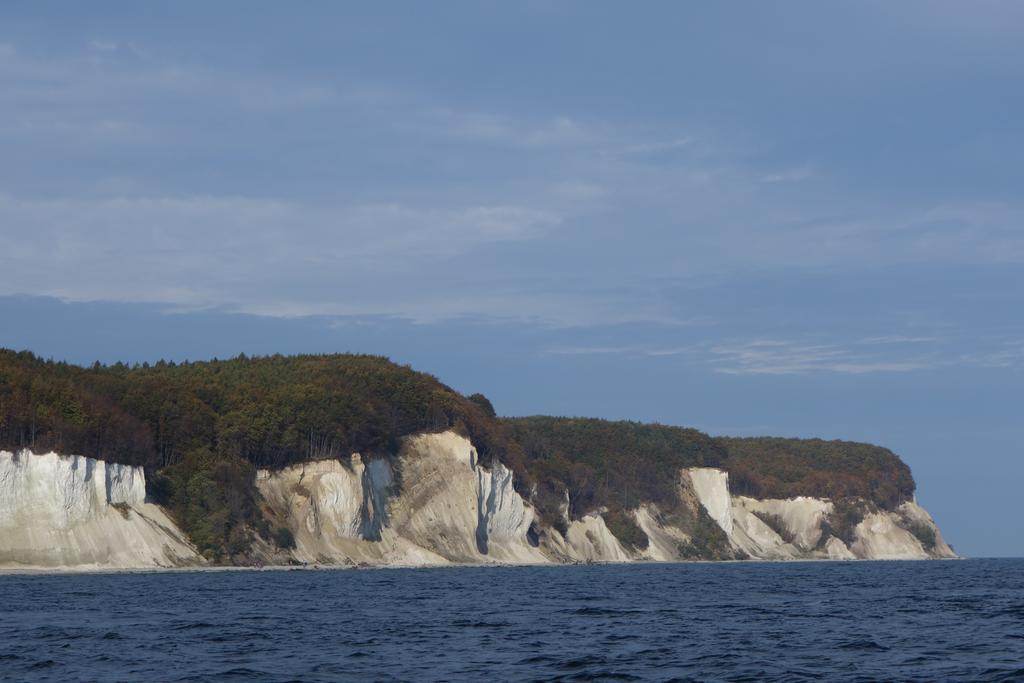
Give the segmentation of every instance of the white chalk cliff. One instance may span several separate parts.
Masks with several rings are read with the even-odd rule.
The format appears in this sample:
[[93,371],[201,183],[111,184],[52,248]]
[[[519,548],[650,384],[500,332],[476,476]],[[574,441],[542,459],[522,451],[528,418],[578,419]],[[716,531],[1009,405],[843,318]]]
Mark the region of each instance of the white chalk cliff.
[[[448,431],[440,434],[423,434],[406,439],[395,465],[388,458],[372,459],[367,463],[356,453],[348,463],[325,461],[293,466],[277,472],[262,470],[257,473],[257,486],[267,504],[270,518],[292,531],[296,542],[293,558],[306,563],[420,565],[481,562],[526,563],[546,562],[546,558],[528,538],[535,512],[513,488],[513,474],[498,462],[488,469],[479,465],[476,451],[469,440]],[[400,474],[402,484],[400,495],[394,483]]]
[[193,565],[201,560],[183,534],[160,507],[146,502],[143,469],[77,456],[61,456],[55,453],[36,455],[24,450],[19,453],[0,451],[0,567],[31,568],[127,568]]
[[[642,504],[631,514],[647,538],[646,548],[627,547],[608,529],[601,509],[571,520],[566,505],[560,531],[540,523],[531,503],[516,490],[513,472],[498,461],[484,467],[469,439],[451,431],[407,437],[394,458],[364,458],[356,453],[345,459],[310,462],[275,471],[259,470],[256,481],[266,517],[274,526],[291,531],[295,548],[263,550],[268,562],[337,565],[427,566],[454,563],[506,563],[680,561],[694,540],[692,522],[704,511],[717,530],[717,541],[732,557],[762,559],[906,559],[955,557],[931,518],[914,500],[890,512],[871,508],[845,541],[829,533],[833,502],[805,497],[761,500],[730,494],[727,472],[711,468],[693,468],[679,472],[679,508],[666,515],[653,504]],[[203,562],[162,508],[146,502],[143,470],[80,457],[0,452],[0,567],[94,568],[181,566]]]
[[[904,559],[953,558],[955,554],[945,541],[930,515],[914,501],[905,502],[894,511],[875,510],[866,514],[854,530],[855,537],[849,545],[833,535],[826,535],[828,516],[835,510],[832,501],[807,497],[760,500],[742,496],[731,496],[728,487],[728,473],[706,468],[691,468],[684,473],[684,478],[688,476],[699,501],[723,531],[734,549],[753,559]],[[766,523],[766,519],[772,520],[775,526]]]

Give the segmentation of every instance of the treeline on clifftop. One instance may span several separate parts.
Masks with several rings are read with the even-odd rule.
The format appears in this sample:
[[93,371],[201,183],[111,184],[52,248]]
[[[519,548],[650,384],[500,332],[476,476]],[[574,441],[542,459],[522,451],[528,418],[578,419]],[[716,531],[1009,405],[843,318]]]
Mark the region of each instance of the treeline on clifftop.
[[281,467],[294,463],[358,453],[382,454],[395,452],[402,435],[456,427],[472,438],[485,462],[495,455],[512,466],[519,461],[518,446],[502,437],[505,430],[479,401],[469,400],[432,377],[378,356],[346,354],[254,357],[196,362],[82,367],[40,359],[29,353],[0,350],[0,446],[77,454],[157,469],[181,462],[190,451],[206,448],[216,457],[239,457],[258,467]]
[[712,438],[696,430],[670,426],[576,418],[535,417],[499,420],[489,400],[479,393],[466,398],[433,377],[377,356],[351,354],[247,357],[199,362],[79,366],[40,359],[32,354],[0,349],[0,448],[75,454],[146,467],[151,495],[169,508],[200,549],[218,560],[236,556],[249,546],[254,531],[270,541],[281,536],[264,521],[253,479],[256,467],[280,468],[290,464],[351,454],[394,455],[403,436],[419,432],[454,429],[471,438],[485,465],[496,457],[517,473],[517,488],[533,497],[543,520],[560,526],[566,491],[571,518],[603,508],[614,533],[642,544],[646,540],[624,512],[649,501],[667,509],[675,502],[679,468],[697,466],[729,469],[734,492],[763,497],[816,496],[838,498],[858,495],[888,509],[909,498],[915,489],[909,470],[891,451],[866,444],[821,440]]
[[733,493],[758,498],[788,498],[803,495],[837,500],[858,497],[890,510],[913,497],[915,484],[909,467],[889,449],[865,443],[834,440],[757,437],[741,438],[721,437],[716,439],[728,452],[727,467],[730,473],[730,487]]

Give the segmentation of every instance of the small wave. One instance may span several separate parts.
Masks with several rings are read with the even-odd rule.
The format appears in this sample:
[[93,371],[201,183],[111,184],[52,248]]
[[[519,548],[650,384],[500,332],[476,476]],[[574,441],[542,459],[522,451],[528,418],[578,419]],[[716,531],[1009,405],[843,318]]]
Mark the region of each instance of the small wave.
[[597,665],[602,665],[607,663],[606,657],[594,655],[587,655],[585,656],[572,658],[560,663],[559,667],[563,669],[579,669]]
[[268,676],[268,672],[244,667],[236,667],[224,671],[218,672],[216,676],[220,679],[235,678],[239,678],[249,680],[259,680]]
[[884,652],[889,651],[891,648],[870,639],[860,639],[839,644],[837,648],[845,650]]
[[602,669],[595,669],[557,676],[547,679],[551,681],[591,681],[595,680],[606,681],[630,681],[643,680],[643,678],[634,674],[618,671]]
[[471,628],[478,629],[482,628],[495,629],[507,627],[508,623],[498,622],[490,622],[482,620],[460,620],[452,623],[452,625],[461,628]]
[[1024,604],[1020,605],[1015,605],[1004,608],[994,613],[994,615],[1003,616],[1008,616],[1024,618]]
[[615,609],[595,607],[584,607],[569,611],[570,614],[578,616],[624,616],[637,613],[637,610]]
[[191,622],[171,627],[171,631],[184,631],[202,629],[217,628],[218,626],[214,624],[206,622]]
[[41,660],[33,663],[29,668],[33,670],[47,669],[52,667],[57,666],[57,662],[51,659]]
[[987,669],[980,674],[979,678],[989,681],[995,681],[999,682],[1006,681],[1019,681],[1024,680],[1024,667],[1012,669],[1002,668],[991,668]]

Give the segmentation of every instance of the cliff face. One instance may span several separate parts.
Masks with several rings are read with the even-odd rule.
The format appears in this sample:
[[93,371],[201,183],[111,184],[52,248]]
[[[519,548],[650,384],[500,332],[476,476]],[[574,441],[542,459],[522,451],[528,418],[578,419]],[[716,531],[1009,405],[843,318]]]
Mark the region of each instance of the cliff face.
[[835,535],[832,523],[835,506],[831,501],[806,497],[761,500],[729,494],[727,472],[692,467],[681,474],[682,480],[691,479],[699,502],[725,533],[732,548],[753,559],[916,559],[956,557],[927,512],[913,501],[903,503],[894,511],[872,509],[854,526],[852,542],[845,542]]
[[[670,561],[689,559],[910,559],[955,556],[926,512],[912,501],[893,511],[871,510],[855,527],[849,544],[828,532],[835,506],[830,501],[805,497],[782,500],[761,500],[730,494],[728,472],[712,468],[689,468],[679,472],[679,506],[671,512],[643,503],[631,515],[647,539],[647,548],[628,548],[608,529],[600,510],[571,521],[563,507],[565,533],[539,523],[532,505],[515,490],[512,472],[499,462],[483,468],[470,441],[452,432],[409,437],[395,460],[376,459],[365,464],[358,454],[345,464],[333,461],[296,466],[278,472],[260,471],[257,484],[268,506],[271,519],[293,531],[297,544],[290,556],[304,562],[421,565],[452,563],[504,563]],[[719,545],[712,554],[707,545],[695,546],[705,554],[694,557],[685,550],[710,532],[696,523],[702,513],[711,519]]]
[[[290,467],[279,472],[259,471],[256,483],[267,505],[269,518],[292,531],[297,545],[291,557],[306,563],[420,565],[485,562],[532,563],[547,561],[528,534],[535,515],[533,510],[513,488],[513,474],[498,462],[490,469],[478,465],[476,448],[466,439],[451,432],[419,435],[406,439],[396,461],[375,458],[365,463],[357,453],[346,463],[326,461]],[[401,493],[395,483],[400,474]]]
[[31,568],[118,568],[191,565],[201,561],[184,536],[159,506],[145,503],[145,479],[142,469],[76,456],[64,457],[53,453],[34,455],[25,450],[19,453],[0,451],[0,566]]
[[[566,503],[559,529],[539,523],[533,505],[516,490],[513,472],[497,461],[484,468],[471,441],[453,432],[408,436],[395,457],[365,459],[356,453],[347,459],[310,462],[276,471],[259,470],[256,482],[265,516],[275,526],[290,530],[295,548],[275,548],[265,542],[253,551],[269,563],[313,563],[329,565],[434,565],[452,563],[509,563],[667,561],[690,559],[914,559],[956,557],[927,513],[913,501],[889,511],[863,504],[854,525],[848,515],[842,525],[833,501],[804,497],[760,500],[730,493],[728,472],[713,468],[685,468],[678,473],[678,501],[671,506],[642,503],[629,513],[647,544],[625,544],[611,532],[600,509],[570,520]],[[0,452],[0,566],[87,567],[142,567],[198,564],[201,560],[168,516],[157,506],[145,502],[145,483],[141,469],[77,457]]]

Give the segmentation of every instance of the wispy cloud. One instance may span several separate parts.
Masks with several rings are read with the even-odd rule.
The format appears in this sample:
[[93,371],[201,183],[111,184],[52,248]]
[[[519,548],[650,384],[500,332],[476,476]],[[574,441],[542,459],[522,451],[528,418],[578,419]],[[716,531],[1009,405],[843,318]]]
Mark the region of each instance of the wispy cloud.
[[440,134],[474,141],[489,142],[518,147],[533,148],[560,148],[591,144],[603,137],[603,133],[584,122],[569,116],[539,117],[518,117],[481,112],[441,108],[435,109],[427,108],[422,111],[423,118],[433,123]]
[[857,340],[857,344],[876,345],[901,344],[923,344],[937,341],[937,337],[927,336],[911,336],[895,334],[891,335],[886,335],[867,337]]
[[557,346],[546,349],[545,353],[553,355],[565,355],[569,356],[578,355],[614,355],[637,352],[635,348],[627,347],[603,346]]
[[656,357],[660,357],[693,355],[705,351],[705,345],[695,344],[693,345],[669,348],[658,348],[650,349],[645,352],[647,356]]
[[636,163],[651,162],[661,162],[681,159],[679,155],[689,152],[695,155],[699,153],[692,137],[671,137],[667,139],[654,139],[635,142],[621,142],[617,145],[608,147],[600,151],[600,155],[603,159],[615,161],[624,161]]
[[761,176],[760,180],[764,183],[791,183],[805,180],[811,177],[813,172],[810,166],[801,166],[799,167],[771,172]]
[[781,340],[755,340],[743,343],[714,345],[709,349],[712,356],[709,362],[717,372],[737,375],[750,374],[783,375],[817,373],[859,374],[889,372],[906,372],[930,367],[931,363],[922,358],[895,360],[888,360],[859,353],[849,347],[833,344],[810,344]]
[[89,49],[101,53],[107,53],[116,52],[119,46],[116,42],[99,39],[93,39],[88,42]]
[[[806,339],[762,338],[745,339],[721,338],[721,331],[713,327],[694,331],[691,343],[674,347],[666,347],[647,342],[619,345],[563,345],[551,347],[545,353],[556,355],[617,355],[639,360],[646,358],[729,375],[784,375],[901,373],[967,364],[1011,364],[1024,360],[1024,344],[1009,344],[969,358],[930,343],[937,340],[913,339],[895,335],[868,340],[866,349],[864,340]],[[925,348],[907,350],[900,347],[906,344],[930,344]]]
[[1024,370],[1024,339],[1011,339],[1007,340],[999,340],[989,348],[961,355],[961,361],[966,364],[987,368],[1015,370]]

